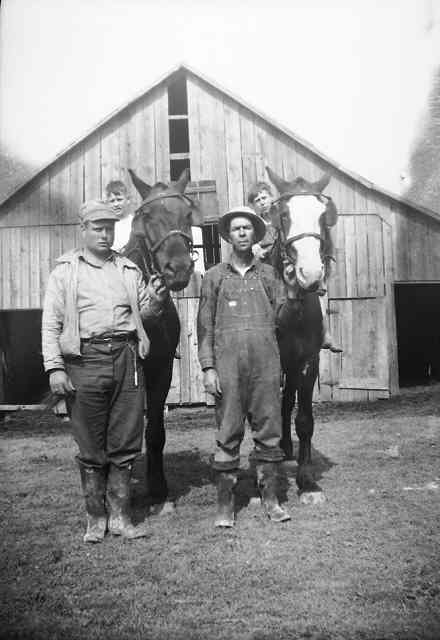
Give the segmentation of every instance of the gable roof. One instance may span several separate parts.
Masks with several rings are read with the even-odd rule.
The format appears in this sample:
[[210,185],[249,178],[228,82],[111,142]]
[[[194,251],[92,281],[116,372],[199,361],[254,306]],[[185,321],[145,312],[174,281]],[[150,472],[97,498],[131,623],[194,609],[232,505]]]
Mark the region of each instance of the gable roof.
[[352,171],[347,169],[320,151],[313,145],[291,130],[276,122],[271,118],[251,105],[247,104],[244,100],[205,76],[185,63],[181,63],[172,69],[126,103],[112,112],[88,131],[79,139],[75,141],[55,156],[52,160],[41,167],[3,199],[0,203],[0,208],[4,205],[24,188],[32,182],[52,165],[67,154],[84,141],[98,129],[102,127],[149,93],[178,74],[185,73],[191,75],[225,95],[252,113],[265,121],[277,130],[293,140],[321,160],[330,165],[339,172],[359,183],[370,191],[415,210],[435,220],[440,222],[440,214],[411,200],[393,193],[381,187]]

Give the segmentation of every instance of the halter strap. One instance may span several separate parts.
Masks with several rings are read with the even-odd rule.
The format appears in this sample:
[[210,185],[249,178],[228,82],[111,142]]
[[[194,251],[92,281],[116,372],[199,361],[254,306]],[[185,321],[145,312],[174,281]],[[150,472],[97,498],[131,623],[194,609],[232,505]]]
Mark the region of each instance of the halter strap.
[[[138,246],[137,248],[142,254],[142,259],[145,269],[150,277],[153,273],[160,273],[155,262],[155,254],[166,240],[173,236],[178,235],[184,238],[188,244],[190,252],[192,253],[193,245],[192,237],[185,232],[177,229],[172,229],[165,236],[150,246],[148,246],[149,239],[146,234],[142,237],[146,252],[147,258]],[[142,207],[158,200],[162,200],[170,198],[178,198],[186,202],[191,207],[195,206],[193,200],[184,194],[161,192],[152,197],[148,197],[142,201],[142,202],[135,212],[135,216],[142,208]]]

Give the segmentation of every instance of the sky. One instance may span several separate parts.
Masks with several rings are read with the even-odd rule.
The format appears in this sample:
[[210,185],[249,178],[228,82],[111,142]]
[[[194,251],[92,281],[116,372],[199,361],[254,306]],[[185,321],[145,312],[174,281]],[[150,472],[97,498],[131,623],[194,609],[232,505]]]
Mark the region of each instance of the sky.
[[440,12],[437,0],[222,0],[75,0],[1,0],[0,19],[0,143],[23,164],[38,169],[110,114],[178,65],[184,62],[303,138],[344,167],[398,194],[407,189],[409,156],[422,126],[435,71],[440,64]]

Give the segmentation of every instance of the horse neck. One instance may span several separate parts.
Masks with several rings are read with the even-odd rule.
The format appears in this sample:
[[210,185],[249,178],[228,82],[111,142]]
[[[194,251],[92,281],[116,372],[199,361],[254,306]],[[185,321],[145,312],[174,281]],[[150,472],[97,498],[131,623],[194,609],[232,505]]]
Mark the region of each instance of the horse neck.
[[138,266],[142,273],[145,283],[149,282],[151,276],[145,267],[144,256],[144,248],[142,247],[140,239],[132,234],[124,250],[123,255],[128,258]]

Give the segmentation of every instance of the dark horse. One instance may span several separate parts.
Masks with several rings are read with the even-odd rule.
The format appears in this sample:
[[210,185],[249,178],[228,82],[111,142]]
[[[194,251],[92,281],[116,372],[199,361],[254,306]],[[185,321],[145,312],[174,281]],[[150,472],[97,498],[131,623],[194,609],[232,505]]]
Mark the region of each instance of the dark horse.
[[[179,291],[187,286],[194,269],[194,262],[191,227],[201,225],[200,212],[196,203],[184,193],[189,177],[189,171],[185,170],[177,181],[169,185],[159,182],[152,187],[141,180],[133,171],[129,169],[131,178],[142,199],[133,219],[130,238],[123,253],[139,266],[147,283],[153,274],[159,274],[169,291]],[[159,320],[147,323],[145,327],[151,343],[149,354],[143,363],[146,391],[147,410],[146,443],[147,487],[149,503],[159,506],[167,501],[168,491],[163,465],[163,451],[165,444],[164,407],[171,383],[174,358],[179,339],[180,325],[175,305],[169,295]]]
[[297,412],[295,418],[296,433],[299,440],[298,467],[296,479],[302,503],[315,503],[324,500],[321,488],[315,481],[312,467],[311,444],[314,428],[312,401],[313,391],[319,370],[319,354],[323,340],[323,327],[321,306],[317,292],[329,270],[330,258],[328,228],[336,224],[337,214],[335,206],[330,198],[322,194],[330,179],[328,174],[316,182],[311,182],[299,177],[291,181],[283,180],[267,167],[270,180],[277,188],[280,195],[271,210],[271,222],[276,231],[276,241],[271,252],[271,261],[282,277],[286,285],[289,299],[282,309],[279,317],[278,336],[282,368],[285,375],[285,384],[282,403],[282,436],[281,445],[288,459],[293,459],[293,448],[291,432],[291,415],[297,399]]

